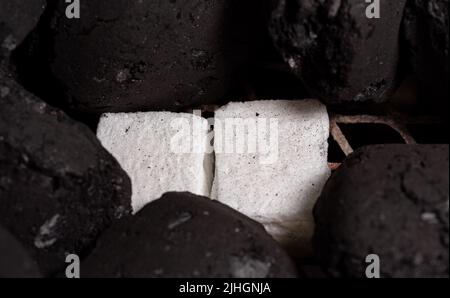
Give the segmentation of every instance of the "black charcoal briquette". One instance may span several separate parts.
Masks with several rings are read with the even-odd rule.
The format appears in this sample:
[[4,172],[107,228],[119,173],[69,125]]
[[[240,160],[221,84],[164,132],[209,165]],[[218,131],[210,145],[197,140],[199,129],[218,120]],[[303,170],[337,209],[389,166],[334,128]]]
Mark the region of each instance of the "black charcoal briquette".
[[19,45],[23,41],[26,36],[34,27],[37,23],[46,6],[46,0],[2,0],[0,3],[0,58],[7,55]]
[[0,227],[0,278],[39,278],[41,275],[37,264],[30,256],[27,251],[17,239],[1,226]]
[[405,42],[405,53],[411,67],[419,82],[419,90],[420,98],[432,106],[442,107],[444,106],[448,107],[449,95],[449,32],[449,0],[411,0],[407,2],[403,27]]
[[200,0],[178,1],[156,0],[149,1],[133,0],[99,0],[95,1],[81,1],[81,19],[68,19],[65,14],[66,4],[60,0],[53,13],[53,17],[48,26],[54,36],[52,44],[46,46],[54,47],[50,59],[52,72],[67,90],[67,102],[70,108],[86,112],[128,112],[150,110],[177,110],[195,105],[215,102],[223,98],[233,84],[232,80],[247,51],[247,40],[239,34],[246,31],[245,24],[241,26],[243,15],[241,1],[233,0],[220,0],[208,1]]
[[6,228],[29,250],[32,257],[37,260],[43,274],[47,276],[54,273],[65,266],[65,254],[75,253],[81,256],[93,245],[96,238],[115,218],[128,214],[131,209],[131,187],[129,178],[116,161],[101,145],[89,128],[72,120],[63,113],[47,105],[23,89],[9,78],[6,71],[0,70],[0,223]]
[[275,0],[269,23],[269,30],[273,41],[279,53],[295,74],[302,79],[311,94],[329,103],[344,103],[381,102],[385,101],[396,86],[399,55],[399,33],[405,0],[385,1],[380,2],[380,18],[368,18],[366,11],[369,4],[363,1],[340,0],[317,1],[313,0]]
[[318,257],[325,270],[334,276],[343,277],[365,278],[367,266],[366,257],[371,254],[379,256],[381,277],[407,278],[428,277],[449,277],[449,145],[377,145],[361,149],[350,156],[330,179],[316,205],[314,213],[316,224],[314,239],[314,246]]
[[115,224],[99,239],[97,247],[82,266],[82,276],[87,277],[123,277],[130,278],[143,277],[210,278],[215,277],[234,278],[256,278],[297,277],[296,269],[287,255],[258,223],[222,204],[204,197],[200,197],[187,193],[167,193],[160,199],[149,204],[133,217],[129,217]]

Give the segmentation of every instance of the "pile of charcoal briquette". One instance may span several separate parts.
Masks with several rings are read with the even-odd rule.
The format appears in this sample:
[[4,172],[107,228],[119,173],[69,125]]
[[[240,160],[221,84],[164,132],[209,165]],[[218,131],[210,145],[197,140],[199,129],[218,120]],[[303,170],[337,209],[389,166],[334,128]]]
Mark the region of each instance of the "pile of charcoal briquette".
[[[361,148],[344,160],[328,181],[314,208],[315,229],[313,238],[314,254],[300,258],[285,251],[258,223],[223,204],[188,193],[169,192],[133,215],[131,203],[132,189],[131,180],[115,158],[102,146],[95,133],[101,113],[161,111],[182,112],[201,107],[219,106],[231,101],[317,98],[331,111],[352,115],[383,113],[394,106],[402,112],[418,115],[431,115],[447,121],[449,94],[449,0],[380,0],[380,18],[369,18],[366,11],[369,4],[362,0],[79,0],[79,19],[76,6],[63,0],[0,0],[0,277],[65,277],[67,255],[77,255],[81,261],[81,277],[366,277],[366,257],[374,253],[381,259],[381,277],[449,277],[449,211],[448,144],[378,145]],[[405,82],[408,96],[399,103],[394,101]]]

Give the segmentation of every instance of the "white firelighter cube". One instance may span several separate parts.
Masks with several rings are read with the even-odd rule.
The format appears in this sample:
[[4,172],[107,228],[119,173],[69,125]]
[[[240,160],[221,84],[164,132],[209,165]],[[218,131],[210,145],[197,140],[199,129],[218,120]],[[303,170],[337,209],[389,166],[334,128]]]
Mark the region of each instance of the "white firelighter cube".
[[241,103],[231,103],[216,111],[214,130],[215,138],[214,142],[216,165],[212,194],[213,198],[233,208],[262,223],[270,234],[287,248],[299,256],[303,256],[311,251],[310,243],[314,227],[312,211],[316,201],[330,174],[327,159],[329,128],[329,119],[326,107],[316,100],[301,100],[295,101],[272,100]]
[[192,114],[161,112],[146,112],[144,113],[126,113],[104,114],[101,118],[97,131],[97,135],[102,144],[117,160],[130,177],[132,184],[132,206],[135,213],[149,203],[161,197],[164,193],[173,191],[188,192],[204,196],[209,196],[211,187],[213,171],[212,150],[208,150],[211,139],[208,121],[196,115]]

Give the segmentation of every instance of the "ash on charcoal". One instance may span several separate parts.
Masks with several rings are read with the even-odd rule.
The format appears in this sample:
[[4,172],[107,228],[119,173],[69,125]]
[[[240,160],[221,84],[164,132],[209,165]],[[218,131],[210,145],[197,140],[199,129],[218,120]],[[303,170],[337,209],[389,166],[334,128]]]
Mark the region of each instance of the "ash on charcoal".
[[145,113],[128,113],[104,114],[101,118],[98,128],[97,135],[103,145],[119,162],[132,179],[132,204],[134,212],[138,211],[148,203],[159,198],[163,194],[170,191],[188,191],[199,195],[210,196],[213,171],[213,164],[212,155],[207,152],[209,129],[208,121],[194,114],[162,112],[147,112]]
[[[134,216],[116,223],[99,239],[97,247],[82,265],[82,277],[124,277],[128,278],[141,277],[210,278],[258,278],[293,277],[297,276],[295,268],[288,256],[264,230],[262,226],[250,219],[226,206],[204,197],[200,197],[187,193],[167,193],[160,199],[149,204]],[[190,214],[190,219],[174,227],[170,224],[178,220],[184,214]]]
[[16,83],[11,80],[5,71],[0,70],[0,90],[5,90],[0,100],[0,223],[21,241],[30,254],[38,263],[44,276],[52,275],[65,266],[65,253],[75,253],[83,256],[93,245],[98,235],[116,218],[129,214],[131,210],[131,189],[130,180],[114,158],[104,149],[94,135],[86,126],[79,124],[67,117],[64,113],[49,106],[23,89]]
[[380,1],[382,17],[370,19],[366,17],[366,9],[368,4],[363,1],[338,0],[328,1],[276,0],[274,4],[268,27],[273,41],[279,53],[285,62],[298,77],[302,79],[312,95],[330,103],[354,103],[381,102],[385,101],[396,87],[397,79],[397,69],[399,57],[399,33],[403,10],[406,0],[394,1]]
[[316,225],[314,240],[315,251],[324,269],[333,276],[364,278],[367,264],[364,262],[369,254],[377,254],[381,262],[381,276],[398,278],[413,277],[448,277],[449,273],[449,150],[448,145],[378,145],[363,148],[353,153],[333,175],[327,184],[315,207],[314,214]]
[[231,260],[231,270],[233,278],[266,278],[270,272],[270,268],[271,264],[249,258],[249,257],[240,258],[233,257]]
[[42,277],[35,259],[34,261],[20,242],[5,229],[0,225],[0,278],[37,278]]
[[2,55],[7,55],[19,45],[24,40],[26,36],[34,27],[37,23],[46,6],[46,0],[35,0],[31,1],[27,0],[5,0],[0,2],[0,59],[2,59]]
[[55,231],[55,227],[56,227],[60,218],[60,214],[57,214],[43,224],[39,229],[39,231],[35,238],[34,245],[39,249],[41,249],[49,247],[56,243],[58,236]]
[[[219,109],[215,115],[215,160],[216,170],[211,197],[262,223],[271,234],[296,256],[304,256],[310,253],[310,240],[313,230],[312,208],[330,173],[327,161],[327,140],[329,136],[329,119],[325,106],[315,100],[306,100],[290,101],[279,100],[275,101],[258,101],[243,103],[231,103]],[[217,125],[219,121],[223,123],[221,130]],[[245,147],[237,149],[240,143]],[[228,131],[229,123],[233,124]],[[223,149],[228,147],[236,150]],[[237,125],[241,119],[241,126]]]
[[412,0],[407,2],[403,24],[403,30],[405,46],[405,54],[409,63],[419,82],[419,91],[421,99],[424,103],[447,112],[443,107],[448,107],[449,95],[449,70],[450,66],[449,61],[449,0]]
[[[250,22],[252,5],[260,1],[219,0],[215,1],[192,0],[187,2],[159,0],[155,1],[127,0],[99,0],[95,1],[81,1],[81,18],[76,20],[66,18],[65,11],[67,4],[62,1],[54,2],[38,34],[45,36],[45,41],[37,45],[44,53],[43,57],[35,57],[50,62],[52,76],[62,83],[66,91],[65,104],[68,108],[83,112],[95,113],[110,112],[130,112],[154,110],[166,110],[177,111],[195,105],[215,102],[226,97],[227,92],[234,89],[236,79],[245,69],[244,65],[249,52],[250,34],[253,26]],[[22,52],[37,50],[31,41],[28,48]],[[35,80],[40,76],[36,73]]]

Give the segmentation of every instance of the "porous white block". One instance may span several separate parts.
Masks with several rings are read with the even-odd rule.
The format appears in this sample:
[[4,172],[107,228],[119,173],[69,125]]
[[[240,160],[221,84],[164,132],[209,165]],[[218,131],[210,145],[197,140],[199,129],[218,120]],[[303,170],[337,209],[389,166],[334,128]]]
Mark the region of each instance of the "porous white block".
[[[310,242],[314,227],[312,211],[316,201],[330,175],[327,159],[329,128],[329,119],[326,107],[316,100],[300,100],[296,101],[272,100],[241,103],[231,103],[219,109],[215,115],[215,175],[212,193],[213,198],[233,208],[262,223],[270,234],[288,249],[300,256],[310,252]],[[231,129],[233,122],[238,126],[244,123],[245,129]],[[251,145],[257,139],[257,146]],[[241,150],[244,143],[245,150]]]
[[135,213],[147,204],[161,197],[164,193],[173,191],[182,192],[189,192],[203,196],[210,196],[213,173],[213,160],[212,149],[208,150],[208,143],[212,137],[208,135],[210,132],[207,120],[193,114],[162,112],[146,112],[144,113],[119,113],[102,115],[97,131],[97,135],[102,144],[118,161],[131,178],[132,186],[132,206]]

